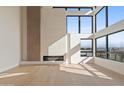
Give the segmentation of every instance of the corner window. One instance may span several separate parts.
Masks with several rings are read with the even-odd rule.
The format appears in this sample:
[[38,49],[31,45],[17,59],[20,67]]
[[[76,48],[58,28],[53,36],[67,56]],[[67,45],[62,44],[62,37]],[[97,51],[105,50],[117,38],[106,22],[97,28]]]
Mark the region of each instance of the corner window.
[[112,34],[102,37],[96,39],[96,55],[97,57],[106,58],[112,60],[119,61],[120,62],[124,62],[124,31],[122,31],[120,32],[112,33]]

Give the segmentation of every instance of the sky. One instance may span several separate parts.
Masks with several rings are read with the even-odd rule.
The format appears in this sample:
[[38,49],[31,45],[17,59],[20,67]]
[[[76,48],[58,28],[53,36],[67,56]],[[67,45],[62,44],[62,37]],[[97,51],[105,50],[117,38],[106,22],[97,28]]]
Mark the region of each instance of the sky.
[[109,41],[108,39],[109,47],[124,47],[124,30],[123,32],[119,32],[108,36],[108,37]]
[[[113,34],[112,34],[108,36],[108,46],[109,48],[116,47],[121,48],[119,47],[124,47],[124,31],[120,32],[117,33]],[[97,47],[100,48],[106,48],[106,37],[104,36],[105,37],[98,38],[97,41]]]
[[97,26],[96,24],[97,30],[97,32],[105,28],[106,22],[105,24],[106,20],[105,22],[106,19],[105,14],[105,6],[96,16],[96,22]]
[[[109,6],[108,9],[108,25],[110,26],[122,20],[124,20],[124,6]],[[118,33],[111,35],[108,37],[109,41],[108,40],[109,46],[110,47],[124,47],[124,32],[119,32],[121,33]],[[105,15],[104,17],[105,13],[105,9],[103,9],[97,16],[97,24],[98,22],[97,27],[97,31],[99,31],[105,28]],[[100,46],[104,46],[104,43],[103,44],[101,43],[100,42],[105,42],[104,41],[102,38],[101,41],[99,41],[99,47]]]
[[92,23],[92,18],[90,17],[82,17],[80,18],[81,24],[81,30],[80,28],[82,34],[83,33],[87,33],[85,34],[90,33],[92,32],[92,25],[91,27]]
[[97,44],[97,48],[106,48],[106,37],[102,37],[100,38],[99,38],[96,40]]
[[[108,6],[108,25],[110,26],[117,22],[119,22],[119,21],[124,19],[124,6]],[[106,22],[105,24],[106,20],[105,22],[106,18],[105,16],[106,14],[105,7],[96,15],[97,23],[97,31],[99,31],[105,28]]]
[[[78,33],[79,31],[79,18],[75,16],[71,16],[67,17],[67,32],[70,33]],[[86,33],[91,33],[92,31],[92,26],[91,28],[92,24],[92,21],[91,23],[92,18],[90,17],[80,17],[80,32],[83,33],[88,34]]]
[[124,6],[109,6],[108,9],[108,13],[109,25],[111,25],[117,22],[119,22],[119,21],[124,19]]
[[67,17],[67,32],[70,33],[78,33],[78,28],[79,24],[78,21],[78,17]]
[[81,44],[80,42],[81,45],[81,48],[92,48],[92,40],[81,40]]

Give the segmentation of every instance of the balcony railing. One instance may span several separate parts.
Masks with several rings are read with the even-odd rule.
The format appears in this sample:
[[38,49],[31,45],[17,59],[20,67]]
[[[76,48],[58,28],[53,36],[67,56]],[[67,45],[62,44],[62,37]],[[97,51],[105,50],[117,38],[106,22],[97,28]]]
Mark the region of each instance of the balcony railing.
[[121,52],[111,52],[101,51],[97,51],[96,54],[97,57],[106,58],[107,58],[107,54],[108,55],[108,59],[115,60],[115,61],[124,62],[124,52],[119,51]]
[[97,57],[106,58],[107,58],[107,52],[105,51],[97,51],[96,54]]
[[124,62],[124,52],[108,52],[108,59],[116,60],[117,61]]
[[80,50],[81,56],[82,57],[86,56],[87,57],[92,57],[93,55],[93,51],[91,50]]

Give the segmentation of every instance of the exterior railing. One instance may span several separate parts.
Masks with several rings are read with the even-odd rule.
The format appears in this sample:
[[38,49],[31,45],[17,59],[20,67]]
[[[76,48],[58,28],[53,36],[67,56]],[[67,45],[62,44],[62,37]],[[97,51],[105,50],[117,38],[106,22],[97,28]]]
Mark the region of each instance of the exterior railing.
[[[101,51],[97,51],[96,54],[97,57],[105,58],[113,60],[121,62],[124,62],[124,52],[123,51],[121,52],[111,52]],[[107,57],[108,54],[108,58]]]
[[81,56],[82,57],[86,56],[87,57],[92,57],[93,55],[93,51],[91,50],[80,50]]

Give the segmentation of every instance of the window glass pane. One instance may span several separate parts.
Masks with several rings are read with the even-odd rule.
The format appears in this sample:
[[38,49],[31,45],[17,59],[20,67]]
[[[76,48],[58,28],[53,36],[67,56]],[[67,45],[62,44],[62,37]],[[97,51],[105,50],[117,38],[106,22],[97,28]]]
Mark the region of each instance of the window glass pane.
[[78,8],[67,8],[67,11],[78,11],[80,9]]
[[93,52],[92,54],[92,40],[81,40],[80,47],[81,52],[81,56],[92,56]]
[[78,30],[79,26],[78,17],[67,17],[67,33],[78,33],[78,32],[79,28]]
[[106,24],[106,7],[104,7],[96,16],[96,26],[97,32],[105,28]]
[[92,40],[81,40],[81,49],[86,50],[92,50]]
[[92,8],[80,8],[80,11],[92,11]]
[[109,6],[108,9],[108,22],[109,26],[117,22],[119,22],[119,21],[124,19],[124,6]]
[[107,58],[107,56],[106,49],[107,51],[106,46],[106,37],[103,37],[96,39],[96,56],[98,57]]
[[80,17],[80,32],[86,34],[92,33],[92,17]]
[[114,34],[109,35],[108,38],[108,45],[109,55],[109,59],[111,59],[119,61],[124,62],[124,30],[123,32],[119,32]]

